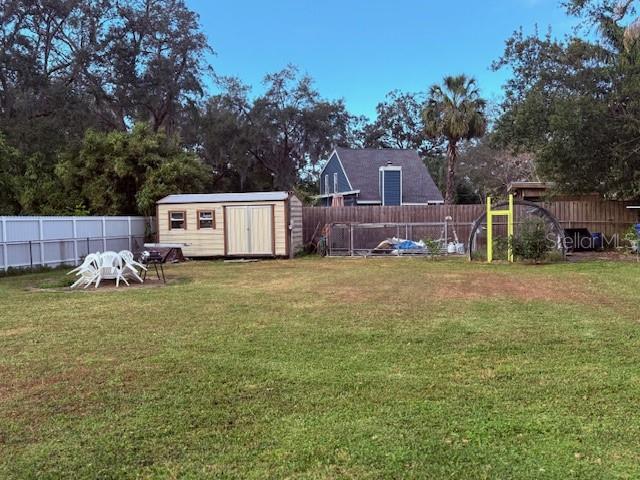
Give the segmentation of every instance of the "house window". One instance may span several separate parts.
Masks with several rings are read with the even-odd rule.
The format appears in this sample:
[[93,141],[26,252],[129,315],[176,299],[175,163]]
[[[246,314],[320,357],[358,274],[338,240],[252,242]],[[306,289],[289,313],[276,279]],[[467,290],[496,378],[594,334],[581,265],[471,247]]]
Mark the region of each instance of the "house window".
[[329,175],[325,175],[324,178],[324,194],[326,194],[330,193],[329,190]]
[[335,173],[333,175],[333,189],[334,193],[337,193],[339,191],[338,188],[338,175],[339,174]]
[[215,229],[215,223],[214,212],[211,210],[203,210],[198,212],[198,229]]
[[182,211],[169,211],[169,230],[178,229],[186,229],[186,212]]

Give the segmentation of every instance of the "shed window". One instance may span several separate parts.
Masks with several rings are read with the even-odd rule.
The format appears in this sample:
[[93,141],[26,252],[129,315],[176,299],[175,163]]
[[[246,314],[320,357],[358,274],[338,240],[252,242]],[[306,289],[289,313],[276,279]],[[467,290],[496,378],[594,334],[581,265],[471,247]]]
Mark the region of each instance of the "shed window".
[[329,190],[329,176],[328,174],[324,176],[324,194],[326,194],[330,193]]
[[339,174],[335,173],[333,175],[333,189],[334,193],[337,193],[339,191],[338,186],[338,175]]
[[175,229],[186,229],[186,212],[182,211],[169,211],[169,226],[170,230]]
[[215,228],[214,212],[210,210],[204,210],[202,211],[198,211],[198,229],[211,229]]

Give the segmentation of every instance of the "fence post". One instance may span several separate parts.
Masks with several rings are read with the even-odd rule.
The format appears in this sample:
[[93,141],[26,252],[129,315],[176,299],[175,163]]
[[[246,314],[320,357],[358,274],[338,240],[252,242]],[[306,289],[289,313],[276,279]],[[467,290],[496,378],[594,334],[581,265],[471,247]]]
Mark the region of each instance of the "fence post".
[[78,246],[77,233],[77,227],[76,220],[74,217],[72,221],[73,230],[73,234],[74,256],[74,266],[79,264]]
[[4,272],[8,271],[9,264],[8,261],[8,251],[7,242],[6,219],[1,217],[1,227],[2,231],[1,232],[2,236],[1,236],[3,244],[3,262]]
[[87,250],[87,256],[90,252],[90,238],[88,237],[86,238]]
[[33,258],[32,245],[32,241],[30,240],[28,241],[29,247],[30,265],[30,269],[33,270]]
[[44,238],[43,227],[43,219],[39,217],[39,234],[40,256],[40,262],[43,267],[46,265],[44,257]]
[[129,216],[127,217],[128,223],[128,249],[129,251],[133,251],[132,244],[132,231],[131,216]]
[[[446,249],[448,245],[448,221],[446,216],[445,215],[444,224],[444,245]],[[447,251],[448,253],[448,248]]]
[[103,247],[103,251],[106,252],[107,250],[106,228],[106,221],[105,217],[102,217],[102,235]]
[[351,222],[350,224],[350,256],[353,256],[354,254],[354,246],[353,242],[354,242],[353,228],[353,224]]

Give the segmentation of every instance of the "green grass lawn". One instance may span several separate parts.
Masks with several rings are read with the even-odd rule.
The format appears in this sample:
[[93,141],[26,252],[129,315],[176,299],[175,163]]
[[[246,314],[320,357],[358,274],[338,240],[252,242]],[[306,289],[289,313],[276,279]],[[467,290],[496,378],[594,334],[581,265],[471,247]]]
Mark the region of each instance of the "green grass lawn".
[[640,266],[633,263],[587,263],[540,266],[492,265],[418,259],[305,259],[241,264],[195,262],[167,267],[170,284],[163,288],[138,288],[71,293],[50,287],[63,284],[63,271],[0,279],[0,478],[518,478],[640,478]]

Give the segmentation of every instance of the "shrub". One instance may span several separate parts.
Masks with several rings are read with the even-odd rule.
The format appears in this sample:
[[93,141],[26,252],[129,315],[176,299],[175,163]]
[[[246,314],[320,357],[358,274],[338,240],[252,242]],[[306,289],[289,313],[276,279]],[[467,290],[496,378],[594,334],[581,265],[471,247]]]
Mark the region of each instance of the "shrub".
[[441,247],[441,242],[438,240],[426,238],[423,241],[425,245],[425,249],[426,249],[429,255],[440,255],[442,246]]
[[637,230],[636,229],[635,225],[631,225],[625,232],[623,236],[623,239],[631,243],[632,242],[638,241],[640,238]]
[[506,260],[507,259],[509,244],[509,239],[506,237],[495,237],[493,240],[493,258],[498,259]]
[[548,256],[553,246],[547,237],[547,234],[544,221],[538,218],[528,218],[521,225],[518,232],[511,240],[514,257],[524,260],[528,260],[538,262]]

